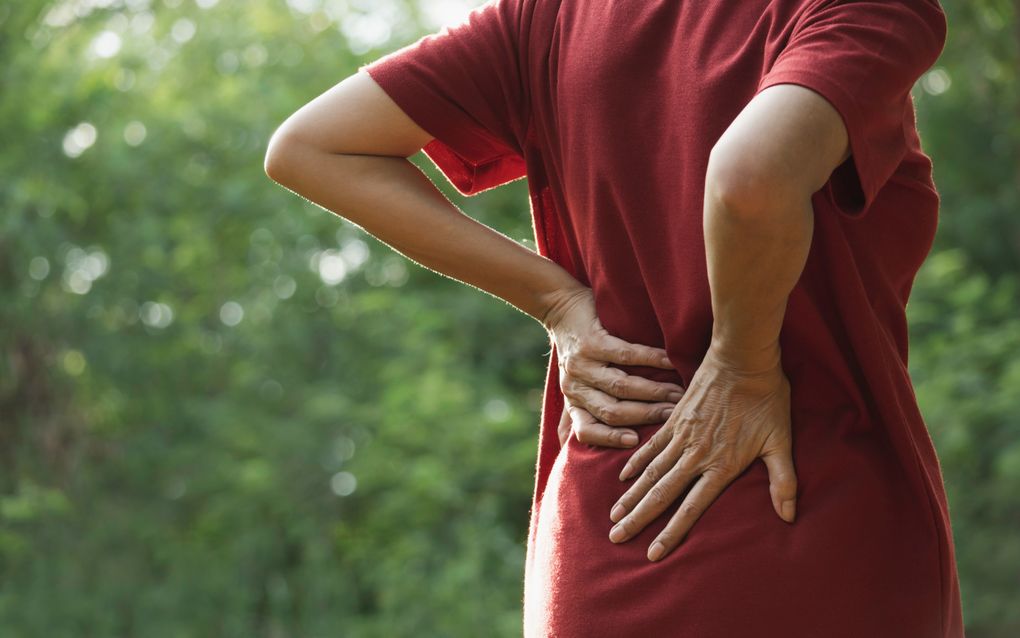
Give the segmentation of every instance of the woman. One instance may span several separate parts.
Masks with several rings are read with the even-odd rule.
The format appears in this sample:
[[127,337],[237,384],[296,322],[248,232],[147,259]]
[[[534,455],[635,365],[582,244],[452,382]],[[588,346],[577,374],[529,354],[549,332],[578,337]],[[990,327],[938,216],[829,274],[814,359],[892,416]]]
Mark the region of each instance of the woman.
[[[737,636],[912,638],[961,638],[963,633],[952,535],[939,465],[908,377],[905,307],[914,275],[930,249],[940,203],[915,125],[911,87],[941,54],[947,30],[938,1],[748,0],[727,3],[666,0],[493,0],[447,27],[367,65],[296,112],[275,133],[267,151],[266,171],[276,182],[345,217],[421,264],[506,300],[547,327],[552,345],[545,390],[524,587],[524,623],[526,636],[731,638]],[[527,176],[539,256],[462,214],[405,158],[422,149],[465,196]]]

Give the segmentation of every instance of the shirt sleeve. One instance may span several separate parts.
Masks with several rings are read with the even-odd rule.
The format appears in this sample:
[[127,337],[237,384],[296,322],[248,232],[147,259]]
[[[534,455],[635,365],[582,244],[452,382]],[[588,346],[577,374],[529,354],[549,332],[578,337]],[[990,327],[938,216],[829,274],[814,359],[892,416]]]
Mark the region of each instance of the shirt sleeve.
[[775,84],[792,83],[812,89],[828,100],[840,114],[848,132],[851,155],[830,177],[831,193],[839,213],[851,217],[863,215],[871,206],[882,187],[894,173],[908,151],[907,126],[913,125],[914,117],[911,93],[914,84],[935,62],[944,47],[947,28],[946,17],[937,0],[820,0],[800,15],[788,40],[771,67],[760,80],[757,92]]
[[530,116],[526,82],[521,71],[525,66],[526,47],[521,46],[522,5],[528,0],[490,0],[469,13],[463,21],[446,25],[442,29],[359,68],[369,74],[411,119],[435,138],[422,149],[462,195],[470,196],[523,177],[526,173],[523,148]]

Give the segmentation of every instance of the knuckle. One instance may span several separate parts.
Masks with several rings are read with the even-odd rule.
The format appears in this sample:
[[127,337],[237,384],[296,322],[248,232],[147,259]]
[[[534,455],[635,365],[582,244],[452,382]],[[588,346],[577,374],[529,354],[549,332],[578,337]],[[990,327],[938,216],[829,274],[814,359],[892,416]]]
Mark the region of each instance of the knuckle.
[[623,395],[627,389],[628,385],[624,377],[615,377],[609,381],[608,386],[610,394],[618,397]]
[[620,355],[620,348],[613,339],[612,340],[608,334],[605,334],[599,344],[601,347],[603,356],[608,360],[616,362]]
[[781,475],[772,481],[773,489],[783,496],[795,495],[797,488],[797,484],[795,480],[788,475]]
[[687,406],[682,413],[679,418],[680,421],[693,423],[697,423],[700,419],[700,415],[696,408],[692,406]]
[[786,464],[780,464],[777,471],[774,474],[775,478],[783,482],[796,482],[796,473],[791,463]]
[[625,466],[628,470],[632,479],[636,474],[636,470],[644,465],[645,453],[644,448],[640,447],[630,457]]
[[658,506],[665,506],[670,500],[669,496],[664,486],[660,484],[656,484],[648,491],[648,498],[651,504]]
[[571,355],[566,357],[562,361],[562,367],[568,376],[575,376],[578,374],[581,363],[579,359],[576,355]]
[[578,385],[572,378],[568,377],[560,382],[561,391],[570,402],[571,405],[577,405],[580,399],[582,398],[579,389]]
[[676,424],[667,421],[663,426],[657,429],[652,438],[656,443],[658,445],[665,447],[671,442],[677,439],[680,434]]
[[713,465],[713,478],[715,475],[728,476],[733,476],[739,473],[739,466],[735,459],[729,458],[723,458],[716,461]]
[[617,416],[615,406],[603,404],[598,407],[598,419],[605,424],[614,423]]
[[706,482],[708,488],[720,488],[727,482],[729,478],[737,475],[728,471],[724,466],[718,464],[714,464],[702,473],[702,480]]
[[679,511],[681,516],[688,518],[696,517],[699,513],[699,509],[697,505],[691,502],[685,502],[680,506]]
[[705,458],[706,454],[706,451],[703,445],[696,443],[692,443],[685,448],[684,455],[689,461],[695,463]]
[[658,482],[662,475],[656,464],[648,464],[643,473],[643,478],[647,481],[653,483],[653,484]]

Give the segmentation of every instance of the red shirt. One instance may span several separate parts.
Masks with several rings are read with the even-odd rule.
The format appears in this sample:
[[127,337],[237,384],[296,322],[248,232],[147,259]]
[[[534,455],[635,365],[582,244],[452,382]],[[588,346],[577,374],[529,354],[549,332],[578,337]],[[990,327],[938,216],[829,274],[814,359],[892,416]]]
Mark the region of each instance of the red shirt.
[[[963,627],[952,534],[940,466],[908,377],[906,304],[915,274],[931,248],[939,207],[930,158],[921,150],[910,89],[942,52],[948,25],[937,0],[746,0],[715,3],[674,0],[492,0],[464,19],[363,67],[404,110],[435,138],[423,150],[465,196],[527,176],[538,251],[593,288],[602,325],[617,337],[666,349],[677,371],[623,367],[630,372],[687,386],[710,343],[712,316],[702,229],[704,182],[710,148],[755,94],[770,85],[790,82],[811,88],[832,103],[847,125],[852,154],[812,198],[816,222],[807,264],[790,297],[780,337],[783,365],[792,387],[793,455],[798,478],[798,516],[790,526],[772,508],[765,465],[755,461],[711,504],[678,547],[658,563],[647,561],[646,549],[680,505],[678,500],[634,538],[618,545],[608,541],[610,508],[629,486],[616,477],[632,451],[558,442],[556,427],[563,407],[554,348],[548,363],[524,581],[524,619],[526,636],[731,638],[748,635],[793,638],[961,638]],[[645,442],[662,423],[635,427]]]

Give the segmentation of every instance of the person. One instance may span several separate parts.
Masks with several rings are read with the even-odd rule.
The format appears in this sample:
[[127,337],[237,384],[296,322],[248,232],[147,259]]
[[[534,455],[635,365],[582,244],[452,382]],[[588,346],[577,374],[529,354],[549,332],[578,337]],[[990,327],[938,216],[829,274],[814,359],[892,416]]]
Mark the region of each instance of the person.
[[[939,461],[916,401],[907,368],[908,335],[905,310],[914,276],[932,246],[940,200],[917,129],[911,88],[942,54],[947,20],[937,0],[743,0],[734,3],[669,0],[490,0],[459,21],[375,60],[296,111],[273,133],[264,166],[271,179],[353,222],[419,264],[500,297],[542,323],[551,337],[525,564],[522,618],[525,636],[729,638],[748,635],[793,638],[961,638],[963,623],[951,526]],[[464,196],[526,178],[538,254],[460,213],[407,158],[421,149]]]

